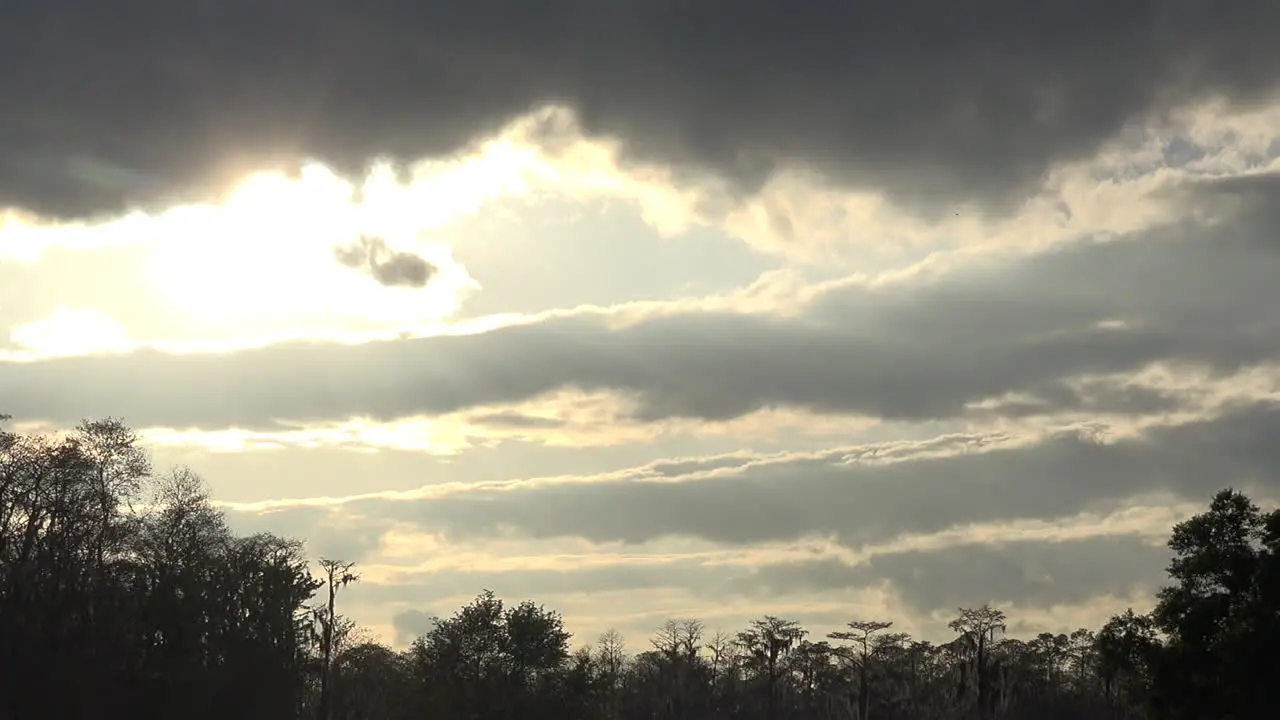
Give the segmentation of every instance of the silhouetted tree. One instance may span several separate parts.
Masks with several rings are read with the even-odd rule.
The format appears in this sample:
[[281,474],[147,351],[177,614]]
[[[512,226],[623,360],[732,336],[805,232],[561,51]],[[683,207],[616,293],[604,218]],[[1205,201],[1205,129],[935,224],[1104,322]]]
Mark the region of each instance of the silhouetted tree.
[[1280,538],[1280,511],[1264,513],[1244,494],[1229,488],[1215,495],[1208,510],[1174,526],[1169,545],[1175,555],[1168,569],[1172,584],[1162,589],[1151,618],[1168,639],[1155,664],[1156,706],[1161,718],[1232,718],[1261,717],[1277,708],[1273,695],[1280,677],[1280,656],[1276,651],[1280,637],[1280,564],[1276,555]]
[[1097,634],[1097,665],[1105,701],[1115,717],[1128,718],[1140,717],[1150,701],[1153,680],[1152,670],[1160,644],[1153,622],[1149,616],[1136,615],[1130,607],[1125,612],[1110,619]]
[[783,682],[791,652],[807,634],[798,622],[768,615],[761,619],[751,621],[750,626],[738,634],[738,642],[744,649],[748,667],[755,673],[764,699],[766,720],[773,720],[778,716],[777,707],[784,690]]
[[332,662],[336,644],[344,633],[351,628],[341,626],[342,620],[336,612],[336,598],[339,591],[347,585],[358,581],[358,574],[351,572],[355,564],[322,557],[320,564],[322,575],[322,586],[326,591],[326,604],[312,611],[321,629],[319,638],[321,657],[318,715],[321,720],[331,720],[330,685]]
[[892,621],[854,621],[848,623],[849,631],[841,631],[830,633],[829,638],[854,642],[853,652],[844,654],[852,659],[858,674],[857,695],[857,720],[867,720],[872,690],[869,683],[870,665],[872,658],[872,639],[875,634],[892,626]]
[[267,535],[235,537],[209,501],[198,475],[180,467],[156,478],[135,434],[111,419],[84,423],[61,437],[0,432],[0,710],[12,718],[134,717],[138,718],[285,717],[297,714],[304,689],[307,643],[300,615],[316,586],[309,576],[300,544]]

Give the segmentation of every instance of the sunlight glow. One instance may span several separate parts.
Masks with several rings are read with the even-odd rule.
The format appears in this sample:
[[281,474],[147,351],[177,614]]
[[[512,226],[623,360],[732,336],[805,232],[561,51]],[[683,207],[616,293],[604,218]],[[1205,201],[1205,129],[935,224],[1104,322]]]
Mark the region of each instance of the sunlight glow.
[[237,189],[222,208],[194,208],[171,239],[158,245],[150,258],[151,270],[164,295],[204,321],[240,320],[260,314],[300,314],[312,309],[317,299],[325,303],[325,286],[334,282],[330,247],[348,239],[355,231],[350,205],[351,188],[332,175],[309,167],[296,182],[276,173],[252,176]]
[[[149,213],[137,210],[112,218],[65,222],[0,208],[0,261],[38,262],[49,249],[135,248],[146,280],[126,289],[134,306],[155,303],[154,330],[146,318],[120,317],[139,343],[215,350],[258,345],[290,338],[350,339],[371,333],[428,334],[444,331],[464,300],[480,288],[443,241],[467,242],[466,222],[500,199],[535,204],[549,197],[583,203],[614,199],[628,202],[661,235],[712,225],[759,248],[804,261],[853,262],[868,271],[946,263],[998,250],[1027,251],[1101,231],[1133,231],[1177,216],[1170,193],[1155,192],[1177,180],[1240,171],[1239,150],[1187,119],[1215,152],[1193,168],[1156,170],[1099,188],[1095,179],[1101,171],[1114,174],[1138,157],[1164,158],[1157,138],[1106,150],[1096,157],[1054,170],[1042,193],[1015,217],[992,222],[966,212],[936,224],[907,216],[878,196],[831,187],[797,169],[784,169],[754,196],[738,198],[714,178],[689,176],[665,167],[625,160],[618,140],[586,134],[571,110],[548,106],[513,121],[494,136],[451,155],[403,164],[376,161],[364,177],[342,177],[323,165],[311,162],[295,173],[263,172],[248,176],[222,199]],[[333,252],[363,237],[377,238],[393,250],[414,253],[438,269],[424,288],[385,287],[363,271],[337,263]],[[1273,136],[1279,105],[1261,114],[1236,117],[1228,127],[1255,151]]]
[[365,418],[356,418],[334,423],[287,427],[277,430],[246,430],[234,428],[209,431],[186,431],[169,428],[151,428],[140,431],[150,445],[168,447],[196,447],[212,452],[236,452],[298,448],[338,447],[357,452],[370,453],[385,449],[420,452],[443,456],[456,454],[472,445],[463,423],[457,418],[414,417],[390,423],[381,423]]
[[44,356],[63,356],[120,351],[131,348],[127,330],[112,318],[94,309],[59,307],[52,315],[46,318],[14,327],[10,332],[10,341],[24,350]]
[[[160,292],[200,323],[222,329],[234,327],[239,333],[267,333],[273,328],[287,327],[313,334],[329,329],[356,330],[370,327],[440,321],[455,312],[463,295],[477,285],[453,259],[448,247],[426,241],[415,218],[394,212],[392,208],[371,208],[357,202],[357,188],[322,165],[306,165],[294,179],[280,173],[260,173],[247,178],[220,207],[190,207],[187,212],[166,215],[176,226],[149,256],[149,270]],[[394,248],[418,254],[438,269],[425,288],[383,287],[370,277],[335,261],[334,249],[350,244],[364,234],[383,238]]]

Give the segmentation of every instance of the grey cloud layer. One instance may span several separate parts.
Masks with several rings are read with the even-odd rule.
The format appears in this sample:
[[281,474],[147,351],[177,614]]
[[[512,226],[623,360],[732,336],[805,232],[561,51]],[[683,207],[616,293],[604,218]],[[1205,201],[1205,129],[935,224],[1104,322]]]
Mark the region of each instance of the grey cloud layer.
[[779,0],[580,0],[330,4],[263,3],[252,0],[161,5],[143,0],[47,0],[37,3],[7,3],[0,16],[0,96],[7,98],[0,120],[0,202],[68,216],[112,208],[216,177],[236,166],[311,155],[351,169],[380,154],[409,158],[449,151],[539,103],[561,102],[578,109],[587,131],[622,136],[633,154],[723,172],[747,185],[764,178],[779,162],[795,159],[857,185],[877,185],[916,203],[972,198],[996,206],[1010,203],[1055,160],[1085,155],[1133,121],[1189,100],[1214,96],[1247,101],[1275,87],[1280,54],[1270,30],[1280,24],[1280,5],[1246,0],[1142,0],[1120,3],[1090,0],[855,3],[838,0],[786,3]]
[[18,418],[68,423],[87,416],[117,414],[138,427],[270,427],[276,421],[336,420],[359,414],[385,419],[521,401],[560,389],[619,391],[636,397],[640,419],[684,418],[729,419],[775,405],[916,421],[964,416],[967,404],[1017,391],[1033,397],[994,410],[1011,416],[1069,410],[1143,413],[1178,405],[1179,397],[1148,388],[1127,388],[1096,382],[1073,388],[1063,382],[1081,375],[1128,372],[1158,361],[1195,363],[1223,374],[1280,358],[1280,325],[1272,309],[1280,305],[1280,263],[1269,193],[1257,190],[1277,185],[1264,177],[1229,196],[1237,200],[1256,196],[1234,220],[1214,226],[1176,225],[1110,243],[1083,242],[1023,259],[954,272],[937,280],[914,280],[875,290],[852,284],[821,294],[798,318],[689,311],[659,316],[616,330],[597,316],[571,316],[479,334],[381,342],[354,346],[295,342],[226,355],[173,356],[147,350],[123,356],[70,358],[0,365],[0,394],[6,411]]
[[[1165,581],[1164,570],[1170,555],[1165,548],[1131,535],[1116,535],[1061,542],[1030,541],[993,545],[969,544],[932,551],[910,551],[879,556],[856,567],[833,560],[778,562],[755,566],[710,564],[695,560],[678,560],[654,564],[615,563],[566,570],[436,571],[396,584],[364,583],[350,591],[357,601],[374,603],[405,601],[436,608],[444,601],[490,589],[508,599],[545,598],[561,594],[676,589],[719,600],[736,596],[772,601],[782,597],[874,587],[887,583],[913,613],[930,613],[990,602],[1042,607],[1057,604],[1079,604],[1103,595],[1127,596],[1138,590],[1153,591]],[[423,613],[410,611],[401,618],[401,624],[423,623]]]
[[1136,590],[1153,591],[1167,580],[1164,571],[1171,554],[1163,547],[1133,535],[1115,535],[1060,542],[1029,541],[992,545],[959,545],[937,550],[921,550],[877,556],[865,565],[851,567],[832,561],[767,566],[740,581],[746,589],[760,582],[776,593],[803,586],[819,591],[871,586],[886,580],[912,611],[923,613],[1009,601],[1019,606],[1043,607],[1059,604],[1080,604],[1102,595],[1128,596]]
[[[334,524],[333,517],[357,517],[387,527],[396,521],[460,539],[479,540],[509,531],[539,539],[574,537],[597,543],[638,543],[672,536],[735,544],[790,540],[813,535],[828,536],[851,548],[880,544],[907,533],[930,534],[965,525],[1019,519],[1052,520],[1077,513],[1106,511],[1132,497],[1162,492],[1200,503],[1224,485],[1255,486],[1272,495],[1280,488],[1271,470],[1280,464],[1280,450],[1272,439],[1280,435],[1280,406],[1259,403],[1216,419],[1151,430],[1143,437],[1101,443],[1067,432],[1033,445],[983,447],[984,437],[957,436],[891,448],[878,447],[777,460],[712,458],[710,466],[667,477],[660,465],[589,483],[534,483],[506,489],[476,488],[422,500],[351,500],[334,515],[314,507],[281,509],[271,522],[307,537]],[[897,452],[902,460],[882,465],[873,460]]]

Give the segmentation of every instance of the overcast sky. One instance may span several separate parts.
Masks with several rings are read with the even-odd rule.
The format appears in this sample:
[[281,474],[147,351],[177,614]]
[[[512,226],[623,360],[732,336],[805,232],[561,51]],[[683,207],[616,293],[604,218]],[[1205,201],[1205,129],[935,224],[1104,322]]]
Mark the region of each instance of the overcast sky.
[[885,618],[926,638],[941,637],[956,608],[990,601],[1007,609],[1018,632],[1065,631],[1147,603],[1162,581],[1168,528],[1230,484],[1267,503],[1280,496],[1280,44],[1280,4],[1245,0],[1107,3],[1083,0],[856,3],[845,0],[577,0],[335,4],[49,0],[0,8],[0,409],[27,430],[66,427],[85,417],[118,416],[144,433],[160,467],[186,463],[204,476],[235,527],[305,537],[312,552],[359,562],[365,579],[346,594],[346,610],[387,642],[401,643],[485,588],[560,609],[581,642],[615,626],[637,646],[666,617],[697,617],[726,632],[765,612],[796,618],[821,632],[855,619]]

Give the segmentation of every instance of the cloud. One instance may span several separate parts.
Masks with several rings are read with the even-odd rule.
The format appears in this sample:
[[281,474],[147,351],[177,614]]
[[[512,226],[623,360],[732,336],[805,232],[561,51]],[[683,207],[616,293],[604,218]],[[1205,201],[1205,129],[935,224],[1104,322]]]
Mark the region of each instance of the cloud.
[[14,326],[10,331],[10,342],[25,351],[48,356],[63,356],[126,350],[131,346],[127,329],[111,317],[93,308],[75,308],[60,306],[50,315],[42,319]]
[[[727,234],[724,243],[746,243],[736,251],[764,250],[756,262],[779,256],[810,264],[844,263],[867,272],[902,266],[932,252],[1044,247],[1094,233],[1131,233],[1167,221],[1182,209],[1163,189],[1191,178],[1216,178],[1280,168],[1274,159],[1280,103],[1242,107],[1218,100],[1173,113],[1165,125],[1129,133],[1086,160],[1058,166],[1043,180],[1043,187],[1014,213],[994,218],[969,211],[921,216],[871,188],[849,190],[810,170],[784,168],[749,196],[718,179],[627,158],[625,146],[614,138],[587,136],[577,115],[563,108],[543,108],[517,118],[486,139],[450,156],[397,165],[380,158],[361,173],[338,177],[325,165],[310,161],[295,171],[251,173],[221,199],[87,221],[58,221],[0,208],[0,256],[33,263],[49,248],[84,249],[126,245],[147,247],[153,240],[200,237],[217,251],[234,239],[262,248],[310,243],[324,250],[358,235],[395,239],[395,245],[419,248],[423,237],[447,235],[468,260],[487,259],[515,265],[522,289],[550,282],[555,295],[580,303],[594,276],[613,294],[629,285],[594,269],[623,261],[630,267],[661,266],[660,272],[630,272],[634,282],[649,282],[676,267],[697,270],[704,281],[713,266],[724,270],[735,264],[727,258],[714,264],[662,261],[675,247],[690,253],[689,236],[705,240],[707,227]],[[659,243],[660,251],[644,249],[627,237],[626,229],[574,221],[609,207],[635,210],[632,224],[645,223],[664,237],[682,235],[680,243]],[[300,256],[296,250],[276,259],[276,275],[296,277]],[[247,211],[248,226],[210,234],[213,227]],[[578,234],[590,235],[585,248],[569,248],[574,231],[562,222],[567,213]],[[537,249],[532,259],[510,251],[524,237]],[[585,262],[592,267],[565,284],[558,276]],[[423,256],[449,275],[451,261],[433,254]],[[547,243],[538,225],[553,223],[556,242]],[[485,292],[473,312],[503,296]],[[529,263],[551,266],[551,272],[527,273]],[[496,219],[519,217],[513,226],[498,229]],[[610,244],[595,241],[601,233],[617,237]],[[195,279],[185,278],[170,290],[187,288]]]
[[436,618],[432,615],[421,610],[412,609],[396,613],[392,619],[392,625],[395,634],[394,641],[397,646],[404,646],[409,644],[414,640],[425,635],[434,628]]
[[367,272],[371,277],[384,286],[422,288],[436,272],[436,268],[423,258],[412,253],[390,249],[384,239],[362,235],[354,244],[334,248],[335,259],[342,265]]
[[378,549],[385,531],[385,523],[350,513],[339,513],[320,508],[289,508],[267,513],[246,513],[232,512],[227,514],[228,521],[233,530],[242,534],[254,534],[262,532],[279,533],[283,527],[309,527],[305,535],[286,535],[306,539],[309,551],[317,557],[329,557],[343,559],[366,557]]
[[765,609],[813,622],[892,614],[914,631],[966,604],[1004,602],[1036,630],[1145,600],[1160,578],[1167,527],[1227,483],[1275,500],[1280,401],[1279,177],[1280,55],[1267,30],[1280,22],[1271,4],[1043,2],[863,3],[817,0],[792,7],[770,0],[564,0],[291,9],[241,1],[166,8],[125,0],[104,11],[81,0],[50,0],[0,11],[0,131],[0,258],[12,351],[0,356],[0,410],[44,428],[111,414],[139,427],[161,458],[205,468],[226,505],[233,527],[309,538],[310,552],[360,561],[366,579],[345,595],[348,611],[403,641],[484,587],[562,608],[577,627],[655,625],[662,615],[699,614],[736,623]]
[[[677,302],[551,313],[489,330],[358,344],[292,342],[227,354],[173,355],[147,349],[121,356],[62,358],[36,363],[0,363],[0,392],[17,418],[67,423],[88,416],[118,413],[139,427],[269,428],[282,421],[323,422],[359,417],[381,421],[529,401],[555,392],[614,393],[627,400],[633,420],[726,420],[777,407],[907,421],[1102,412],[1140,414],[1194,405],[1202,389],[1134,377],[1163,367],[1210,381],[1268,365],[1280,355],[1280,337],[1269,309],[1280,302],[1274,278],[1280,270],[1268,205],[1236,192],[1231,213],[1206,200],[1204,217],[1109,241],[1075,243],[1028,256],[1012,256],[871,282],[859,277],[802,288],[754,307]],[[1247,187],[1266,187],[1271,176],[1261,176]]]
[[1122,537],[1093,539],[1057,545],[1031,544],[1024,548],[1006,547],[985,557],[958,547],[935,553],[919,553],[886,570],[894,584],[915,608],[936,610],[978,606],[994,595],[999,603],[1011,602],[1018,606],[1047,607],[1060,604],[1077,605],[1103,595],[1123,597],[1141,593],[1153,595],[1157,589],[1168,582],[1165,570],[1171,555],[1162,543]]
[[1013,518],[1046,519],[1107,506],[1141,494],[1168,492],[1197,499],[1224,483],[1270,483],[1265,470],[1277,461],[1270,447],[1258,439],[1280,428],[1280,411],[1270,408],[1244,412],[1223,420],[1153,431],[1144,437],[1101,444],[1067,432],[1034,444],[999,446],[983,451],[973,445],[976,439],[957,437],[915,449],[920,456],[884,465],[859,459],[858,450],[749,462],[736,467],[656,483],[636,476],[583,484],[546,484],[475,490],[416,501],[354,500],[358,512],[407,521],[460,537],[476,537],[510,530],[533,537],[580,537],[595,543],[620,542],[635,543],[669,535],[694,537],[724,543],[779,541],[815,534],[829,536],[850,547],[889,540],[899,534],[937,532],[959,525]]
[[[602,595],[621,592],[680,591],[708,602],[748,599],[768,607],[781,601],[835,596],[853,591],[883,589],[899,602],[895,615],[926,615],[989,603],[1039,608],[1056,604],[1080,604],[1101,596],[1150,595],[1165,582],[1164,569],[1170,556],[1162,542],[1122,533],[1063,541],[1021,541],[996,544],[966,544],[926,550],[906,550],[879,555],[861,564],[849,564],[833,557],[732,563],[697,558],[621,559],[562,569],[449,569],[417,573],[397,580],[367,580],[353,595],[361,604],[404,603],[432,606],[491,589],[507,599],[552,599],[570,595]],[[396,615],[396,626],[407,635],[428,626],[425,613],[410,611]]]
[[1176,518],[1164,516],[1145,524],[1125,514],[1134,503],[1200,503],[1226,484],[1252,490],[1261,500],[1278,496],[1280,488],[1270,470],[1280,462],[1272,437],[1280,432],[1280,403],[1245,406],[1217,418],[1151,429],[1122,437],[1102,438],[1078,432],[1056,432],[1041,437],[943,436],[926,441],[879,443],[811,453],[743,454],[666,462],[593,476],[434,485],[413,492],[228,506],[232,514],[254,516],[264,508],[275,508],[277,527],[304,536],[330,531],[331,517],[359,518],[366,532],[406,527],[437,534],[453,543],[481,543],[495,539],[580,540],[595,546],[640,546],[667,538],[685,538],[729,547],[820,538],[857,553],[899,542],[898,550],[923,549],[918,537],[942,534],[923,550],[977,542],[1073,540],[1084,525],[1132,534],[1152,525],[1164,533]]
[[[1039,438],[956,435],[919,442],[880,443],[813,453],[746,453],[656,461],[647,466],[593,476],[429,486],[415,492],[271,503],[274,513],[258,516],[257,504],[228,506],[234,526],[251,521],[290,534],[327,537],[326,542],[361,550],[346,534],[382,539],[349,558],[360,560],[367,576],[350,601],[374,614],[392,609],[452,606],[489,587],[510,599],[531,597],[576,611],[575,621],[596,631],[610,625],[649,627],[657,615],[766,609],[805,608],[807,613],[838,598],[884,594],[884,599],[857,610],[911,621],[989,601],[1012,607],[1032,631],[1058,626],[1036,608],[1096,606],[1101,598],[1113,598],[1100,613],[1143,601],[1161,584],[1169,553],[1162,545],[1171,525],[1195,511],[1223,484],[1244,488],[1265,503],[1280,497],[1271,469],[1279,462],[1272,439],[1280,429],[1280,405],[1263,402],[1215,418],[1108,439],[1063,432]],[[621,606],[600,610],[606,597],[675,592],[651,618],[629,618]],[[1093,623],[1099,618],[1079,610],[1076,624]]]
[[[290,534],[325,538],[329,546],[346,546],[365,571],[365,580],[348,598],[369,617],[401,608],[452,607],[487,587],[510,599],[531,597],[573,610],[575,622],[597,631],[611,625],[650,627],[661,614],[690,615],[734,605],[736,614],[803,606],[807,613],[838,598],[883,594],[886,600],[854,610],[916,622],[923,617],[989,601],[1011,606],[1037,631],[1054,625],[1034,608],[1095,605],[1101,596],[1141,604],[1162,581],[1168,555],[1162,544],[1171,525],[1196,510],[1222,483],[1257,489],[1257,498],[1275,498],[1279,489],[1267,474],[1277,461],[1271,438],[1280,427],[1280,407],[1260,404],[1220,418],[1104,441],[1063,432],[1038,439],[969,435],[841,448],[819,453],[746,453],[656,461],[644,467],[592,476],[430,486],[414,492],[266,504],[277,509],[263,516],[254,504],[227,506],[234,527],[254,523]],[[629,618],[606,597],[673,592],[648,619]],[[404,638],[413,634],[404,621],[393,623]],[[378,545],[359,546],[358,538],[377,537]]]
[[0,94],[8,98],[0,143],[15,150],[0,161],[0,203],[60,216],[82,215],[208,186],[251,167],[312,157],[357,170],[377,155],[414,159],[451,152],[539,104],[558,103],[574,109],[589,133],[621,137],[629,156],[669,163],[690,173],[713,172],[748,190],[784,166],[803,165],[850,186],[881,188],[921,208],[959,199],[977,201],[991,209],[1013,208],[1055,163],[1088,156],[1123,131],[1185,104],[1217,97],[1244,103],[1274,90],[1278,57],[1268,30],[1280,21],[1280,10],[1269,3],[1111,3],[1059,1],[1031,4],[1002,0],[940,5],[916,0],[885,5],[822,0],[793,8],[771,0],[629,0],[605,5],[577,0],[537,4],[492,0],[455,5],[370,6],[353,11],[312,7],[302,14],[245,0],[160,10],[142,1],[119,3],[107,14],[82,0],[52,0],[6,10],[0,22],[5,73]]

